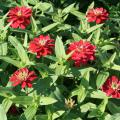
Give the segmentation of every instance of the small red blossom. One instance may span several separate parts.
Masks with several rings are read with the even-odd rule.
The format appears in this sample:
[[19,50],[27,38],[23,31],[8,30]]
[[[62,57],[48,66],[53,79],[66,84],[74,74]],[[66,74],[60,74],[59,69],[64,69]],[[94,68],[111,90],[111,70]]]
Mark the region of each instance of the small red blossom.
[[22,85],[20,86],[24,89],[27,85],[30,89],[32,87],[32,83],[31,82],[37,78],[37,77],[34,72],[35,71],[30,71],[26,68],[22,68],[18,70],[14,73],[12,75],[9,80],[11,83],[12,81],[12,86],[16,86],[20,84]]
[[12,28],[18,28],[25,29],[30,23],[30,18],[32,15],[32,10],[31,9],[24,6],[20,7],[16,6],[16,7],[10,9],[8,15],[8,20],[6,21],[11,22],[12,22],[11,25]]
[[51,36],[47,36],[41,35],[37,38],[34,38],[31,42],[30,40],[29,47],[29,51],[31,51],[33,53],[37,53],[37,58],[41,58],[39,57],[44,56],[52,54],[54,45],[53,42],[55,41],[49,37]]
[[87,64],[88,61],[92,61],[95,60],[95,55],[94,57],[95,53],[96,47],[89,42],[87,41],[79,40],[81,41],[74,42],[70,44],[68,48],[67,53],[69,53],[73,51],[73,53],[70,58],[71,60],[75,61],[75,66],[78,67],[81,65],[83,65]]
[[101,7],[99,8],[97,8],[88,10],[86,17],[87,17],[87,21],[90,22],[96,22],[98,24],[102,23],[107,20],[109,15],[106,9],[105,9]]
[[16,106],[14,105],[13,105],[9,108],[8,113],[14,115],[18,115],[19,113],[19,112]]
[[113,98],[120,98],[120,81],[117,76],[110,76],[112,77],[108,77],[108,78],[104,84],[103,84],[102,88],[101,88],[103,92],[105,92],[107,96],[111,96]]

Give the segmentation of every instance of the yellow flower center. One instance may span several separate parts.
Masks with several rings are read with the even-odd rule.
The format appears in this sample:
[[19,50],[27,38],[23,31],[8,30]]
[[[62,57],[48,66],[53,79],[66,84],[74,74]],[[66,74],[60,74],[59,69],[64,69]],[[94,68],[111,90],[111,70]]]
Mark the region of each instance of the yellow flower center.
[[83,50],[84,46],[80,45],[82,46],[78,46],[76,50],[79,52],[81,52]]
[[18,17],[22,16],[22,12],[20,11],[18,11],[17,15]]
[[94,10],[95,15],[97,15],[97,16],[102,14],[102,11],[96,10]]
[[22,80],[20,81],[25,81],[28,75],[28,73],[24,72],[20,72],[18,76],[18,79]]
[[40,43],[43,47],[46,43],[46,40],[40,40],[39,44]]
[[120,89],[120,85],[116,83],[112,83],[112,87],[114,90],[117,89],[119,90]]

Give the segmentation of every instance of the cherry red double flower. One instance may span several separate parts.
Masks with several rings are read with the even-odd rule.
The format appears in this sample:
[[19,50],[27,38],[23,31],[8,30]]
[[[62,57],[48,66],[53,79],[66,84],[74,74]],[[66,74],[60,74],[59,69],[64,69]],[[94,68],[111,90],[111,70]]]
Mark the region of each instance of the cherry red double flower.
[[88,22],[96,22],[98,24],[102,23],[107,20],[109,15],[106,9],[105,9],[101,7],[102,8],[97,8],[93,9],[95,8],[88,10],[86,17]]
[[16,6],[15,8],[11,8],[9,11],[8,16],[8,20],[6,21],[11,22],[12,22],[11,25],[12,28],[18,28],[25,29],[30,23],[30,18],[32,15],[32,10],[29,8],[22,6],[24,7],[20,7]]
[[30,40],[29,47],[29,51],[33,53],[36,53],[37,54],[37,58],[41,58],[39,57],[44,56],[52,54],[54,45],[53,42],[55,41],[49,37],[51,36],[46,36],[40,35],[39,37],[35,38],[31,41]]
[[32,83],[31,82],[37,78],[36,73],[35,75],[34,71],[30,71],[26,68],[22,68],[18,70],[14,73],[12,75],[9,80],[11,83],[12,81],[12,86],[16,86],[20,84],[22,88],[25,88],[26,86],[30,88],[32,87]]
[[102,87],[102,91],[106,93],[107,96],[111,96],[113,98],[120,98],[120,81],[118,77],[116,76],[112,76],[110,77],[109,77],[103,85]]
[[73,53],[70,58],[72,60],[75,62],[75,66],[80,67],[78,66],[87,64],[88,61],[92,61],[95,60],[95,53],[96,47],[89,42],[87,41],[79,40],[81,41],[77,41],[70,44],[68,48],[67,53],[69,53],[73,51]]

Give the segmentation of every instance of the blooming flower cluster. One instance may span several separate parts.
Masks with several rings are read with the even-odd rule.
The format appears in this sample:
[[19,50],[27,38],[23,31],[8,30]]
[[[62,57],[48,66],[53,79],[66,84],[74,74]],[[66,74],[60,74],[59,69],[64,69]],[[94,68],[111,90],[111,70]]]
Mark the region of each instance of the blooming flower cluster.
[[[80,41],[76,41],[70,44],[67,49],[67,54],[73,52],[69,60],[73,60],[76,67],[80,67],[81,65],[85,65],[90,61],[91,61],[95,60],[95,56],[96,46],[92,45],[90,42],[83,40],[78,40]],[[30,41],[28,50],[32,53],[36,53],[36,57],[39,58],[43,57],[47,55],[51,55],[53,53],[54,45],[54,41],[56,41],[49,36],[47,34],[46,36],[42,35],[39,36]],[[17,7],[10,9],[8,15],[8,22],[11,22],[11,27],[14,28],[18,28],[25,29],[30,23],[30,19],[32,15],[32,9],[24,6],[22,7],[18,7],[17,5]],[[21,68],[12,74],[10,78],[10,82],[12,82],[12,86],[16,86],[20,84],[22,88],[25,88],[26,86],[30,88],[32,87],[32,83],[31,82],[35,80],[37,77],[34,71],[30,71],[26,68]],[[112,76],[108,78],[102,87],[102,91],[106,93],[108,97],[109,96],[110,96],[114,98],[120,98],[120,81],[116,76]],[[90,22],[95,22],[98,24],[102,23],[108,19],[108,15],[109,15],[106,9],[102,8],[92,8],[94,9],[89,9],[86,15],[87,21]]]
[[12,22],[11,25],[12,28],[18,28],[25,29],[30,23],[30,17],[32,16],[32,12],[31,8],[23,7],[18,7],[17,5],[17,7],[10,9],[8,15],[8,22]]
[[35,75],[34,71],[30,71],[26,68],[21,68],[23,69],[20,69],[15,72],[14,73],[10,78],[10,83],[11,81],[13,86],[17,86],[17,85],[21,84],[21,87],[24,88],[27,86],[30,88],[32,87],[32,83],[31,82],[37,78],[36,73]]
[[78,66],[87,64],[88,61],[91,61],[95,60],[95,53],[96,47],[89,42],[88,41],[80,40],[81,41],[77,41],[70,44],[68,48],[67,53],[69,53],[73,51],[74,51],[70,58],[70,59],[75,61],[75,66],[80,67]]
[[116,76],[110,76],[106,81],[102,87],[102,91],[106,93],[108,97],[109,96],[113,98],[120,98],[120,81],[118,77]]
[[[119,60],[120,56],[119,40],[120,33],[117,31],[120,26],[116,20],[119,15],[115,14],[116,8],[108,7],[109,3],[106,5],[100,2],[97,5],[97,1],[93,2],[88,8],[86,14],[85,11],[87,6],[83,4],[82,6],[77,3],[71,4],[69,1],[61,2],[59,6],[56,2],[49,2],[49,0],[17,0],[6,2],[1,2],[10,4],[6,6],[1,4],[0,13],[0,21],[1,25],[0,32],[1,39],[0,46],[0,89],[1,103],[0,108],[4,118],[11,120],[18,118],[24,118],[24,116],[28,119],[43,119],[47,120],[48,118],[55,119],[69,120],[78,119],[105,119],[105,120],[114,118],[118,115],[115,114],[116,110],[111,110],[111,106],[116,109],[119,109],[120,89],[120,64]],[[101,7],[95,7],[103,4],[108,9]],[[0,115],[0,120],[3,118]],[[83,10],[84,12],[80,11],[78,10]],[[6,105],[5,111],[3,111]]]
[[107,20],[109,15],[106,9],[102,8],[96,8],[94,9],[95,8],[88,10],[86,17],[87,17],[88,22],[96,22],[98,24],[102,23]]
[[39,57],[44,56],[52,54],[54,45],[53,42],[55,41],[49,37],[51,36],[45,36],[41,35],[37,38],[34,38],[34,40],[30,41],[29,46],[29,51],[31,51],[33,53],[37,53],[37,58],[41,58]]

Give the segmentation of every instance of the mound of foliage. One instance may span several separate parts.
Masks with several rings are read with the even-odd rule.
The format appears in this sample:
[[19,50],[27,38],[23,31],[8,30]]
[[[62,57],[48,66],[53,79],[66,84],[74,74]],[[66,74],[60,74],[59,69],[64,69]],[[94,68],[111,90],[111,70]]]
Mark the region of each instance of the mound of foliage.
[[114,1],[106,0],[91,1],[79,0],[81,1],[73,0],[1,0],[0,9],[0,120],[120,120],[120,42],[119,44],[120,36],[120,13],[119,9],[120,7],[119,0]]

